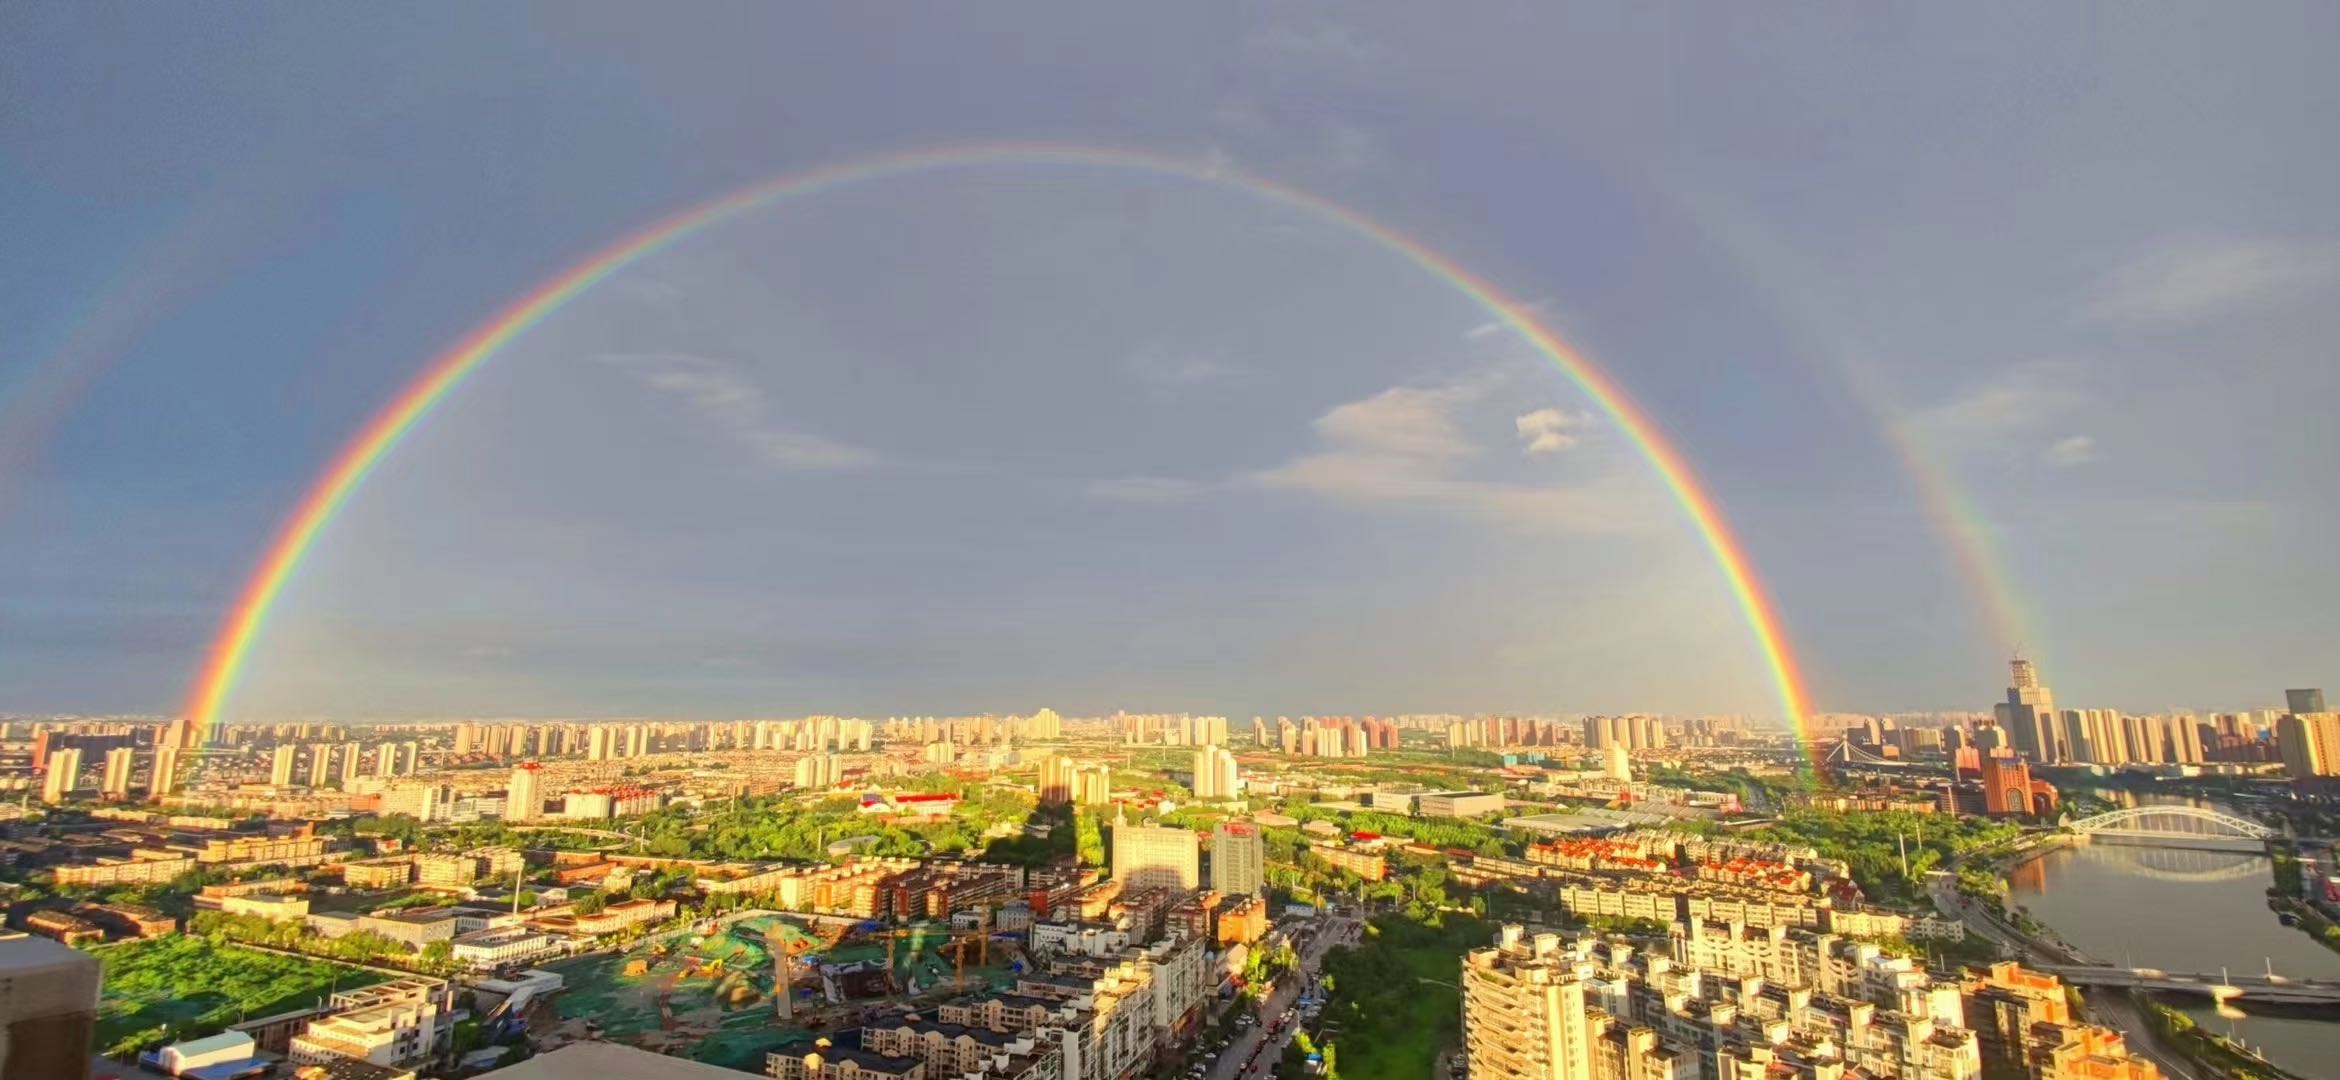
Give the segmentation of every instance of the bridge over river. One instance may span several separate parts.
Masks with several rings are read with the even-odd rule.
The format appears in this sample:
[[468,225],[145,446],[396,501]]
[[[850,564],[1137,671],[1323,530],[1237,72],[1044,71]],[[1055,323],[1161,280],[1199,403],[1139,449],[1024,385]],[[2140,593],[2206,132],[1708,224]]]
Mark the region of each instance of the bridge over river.
[[2105,988],[2134,988],[2157,992],[2192,994],[2221,1001],[2331,1007],[2340,1006],[2340,981],[2310,978],[2297,979],[2271,974],[2191,973],[2162,971],[2158,969],[2098,966],[2030,964],[2033,969],[2054,974],[2076,985]]
[[2278,834],[2268,826],[2203,807],[2175,804],[2152,804],[2111,811],[2067,823],[2067,828],[2095,842],[2101,842],[2228,851],[2257,851]]

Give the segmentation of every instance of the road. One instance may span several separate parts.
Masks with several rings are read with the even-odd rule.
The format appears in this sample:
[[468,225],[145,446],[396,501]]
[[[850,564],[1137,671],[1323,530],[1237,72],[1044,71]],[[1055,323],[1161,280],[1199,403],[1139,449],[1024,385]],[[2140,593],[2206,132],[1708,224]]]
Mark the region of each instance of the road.
[[1316,976],[1324,953],[1335,945],[1353,943],[1361,932],[1362,920],[1345,917],[1328,917],[1319,933],[1300,957],[1299,977],[1288,975],[1279,980],[1276,990],[1262,1003],[1256,1014],[1259,1022],[1236,1037],[1218,1056],[1208,1074],[1208,1080],[1234,1080],[1245,1066],[1253,1061],[1255,1050],[1260,1068],[1254,1076],[1264,1075],[1280,1059],[1285,1048],[1299,1028],[1298,1021],[1272,1036],[1267,1035],[1267,1026],[1296,1000],[1301,983]]

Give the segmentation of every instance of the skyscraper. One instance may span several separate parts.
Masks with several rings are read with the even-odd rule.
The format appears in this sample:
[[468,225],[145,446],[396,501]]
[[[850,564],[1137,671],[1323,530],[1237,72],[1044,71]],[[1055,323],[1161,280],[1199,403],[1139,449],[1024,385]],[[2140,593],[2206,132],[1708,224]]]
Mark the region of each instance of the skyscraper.
[[1214,829],[1211,846],[1211,889],[1227,896],[1259,894],[1264,888],[1264,839],[1258,826],[1250,822],[1221,821]]
[[134,752],[131,747],[118,747],[107,751],[104,760],[103,776],[100,792],[102,797],[109,800],[127,800],[130,787]]
[[2069,759],[2058,729],[2058,720],[2051,691],[2040,683],[2030,661],[2017,657],[2011,660],[2012,684],[2008,689],[2006,700],[1994,706],[1994,714],[1999,727],[2006,730],[2015,748],[2034,762],[2045,764],[2059,763]]
[[505,818],[514,821],[530,821],[540,816],[543,808],[543,797],[540,786],[539,765],[534,762],[526,762],[513,769],[508,785]]
[[78,785],[78,776],[81,765],[81,749],[77,747],[68,747],[49,751],[43,776],[42,797],[44,802],[54,803],[65,801]]
[[2319,688],[2305,688],[2285,690],[2288,711],[2295,714],[2323,713],[2328,711],[2323,690]]
[[1112,830],[1111,845],[1112,877],[1123,882],[1125,890],[1153,887],[1166,888],[1175,893],[1195,891],[1200,885],[1198,838],[1194,832],[1185,829],[1127,824],[1125,818],[1117,818]]
[[1240,776],[1236,760],[1230,752],[1217,745],[1208,745],[1198,748],[1193,755],[1193,790],[1197,799],[1220,800],[1235,798],[1240,784]]
[[330,743],[310,743],[308,749],[309,757],[308,786],[314,789],[323,789],[329,784],[331,777],[332,747]]
[[272,749],[271,786],[278,788],[286,788],[291,786],[295,763],[296,747],[291,744],[279,744]]
[[1558,934],[1543,933],[1528,942],[1520,925],[1505,925],[1495,947],[1470,951],[1462,967],[1463,1024],[1469,1076],[1518,1080],[1591,1080],[1591,1050],[1584,984],[1563,952]]
[[158,745],[154,757],[148,790],[149,798],[159,799],[172,793],[175,789],[180,751],[176,745]]
[[2291,712],[2279,718],[2276,727],[2276,737],[2280,754],[2288,775],[2297,778],[2340,774],[2340,715],[2329,712]]

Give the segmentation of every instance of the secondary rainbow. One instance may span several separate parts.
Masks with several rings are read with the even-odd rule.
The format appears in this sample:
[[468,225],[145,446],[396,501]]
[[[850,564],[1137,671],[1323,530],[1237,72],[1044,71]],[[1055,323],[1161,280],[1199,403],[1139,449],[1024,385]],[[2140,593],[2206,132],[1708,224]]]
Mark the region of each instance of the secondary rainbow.
[[1650,187],[1669,198],[1714,250],[1739,272],[1747,285],[1767,299],[1804,354],[1825,364],[1865,413],[1875,418],[1879,431],[1911,487],[1935,536],[1946,546],[1966,586],[1964,594],[1990,647],[2002,655],[2022,652],[2041,663],[2039,622],[2022,601],[2026,593],[1994,540],[1995,527],[1959,478],[1947,448],[1938,445],[1900,404],[1865,349],[1852,345],[1837,328],[1847,324],[1833,299],[1843,292],[1765,224],[1761,217],[1690,175],[1661,173],[1650,177]]
[[1139,151],[1068,144],[997,142],[928,149],[864,159],[793,173],[693,206],[621,238],[515,300],[431,362],[341,449],[280,527],[213,640],[185,705],[182,720],[184,736],[200,743],[217,723],[266,625],[269,613],[308,552],[371,472],[469,374],[534,325],[623,268],[709,226],[746,211],[838,186],[935,169],[1021,165],[1131,169],[1239,188],[1343,227],[1404,258],[1483,306],[1553,363],[1617,424],[1654,470],[1707,546],[1751,632],[1785,719],[1801,735],[1807,707],[1803,680],[1770,597],[1755,575],[1746,552],[1682,455],[1624,388],[1535,319],[1530,309],[1443,254],[1386,224],[1321,196],[1224,167]]

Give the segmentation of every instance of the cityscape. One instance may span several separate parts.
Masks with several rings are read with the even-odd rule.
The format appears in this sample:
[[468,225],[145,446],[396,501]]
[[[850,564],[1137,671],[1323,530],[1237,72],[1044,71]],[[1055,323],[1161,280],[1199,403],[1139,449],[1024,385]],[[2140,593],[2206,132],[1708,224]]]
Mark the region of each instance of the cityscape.
[[[249,723],[199,730],[169,718],[14,718],[4,723],[11,923],[25,968],[99,1004],[14,1041],[165,1075],[528,1076],[550,1067],[632,1076],[1087,1078],[1355,1074],[1596,1078],[2314,1075],[2313,1040],[2266,1023],[2317,1029],[2340,1000],[2339,958],[2318,946],[2340,915],[2325,831],[2340,812],[2339,720],[2316,689],[2286,690],[2284,707],[2145,716],[2058,707],[2031,661],[2014,659],[2002,701],[1964,716],[1828,716],[1801,734],[1728,717],[1452,715],[1252,717],[1140,714],[565,722]],[[2071,860],[2111,850],[2180,880],[2247,871],[2218,917],[2254,920],[2299,939],[2255,968],[2239,953],[2193,972],[2148,969],[2107,954],[2085,926],[2049,922],[2036,893]],[[2255,1038],[2213,1036],[2230,1014]]]
[[2314,406],[2338,398],[2340,8],[1333,5],[794,5],[128,6],[23,0],[0,16],[0,1080],[2321,1080],[2340,1068],[2340,617],[2340,429]]

